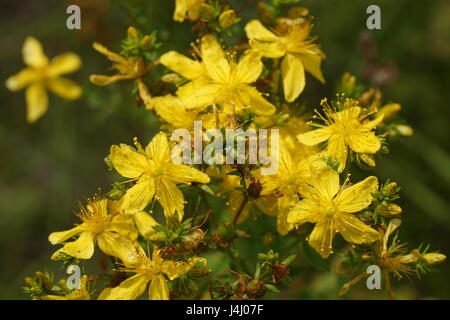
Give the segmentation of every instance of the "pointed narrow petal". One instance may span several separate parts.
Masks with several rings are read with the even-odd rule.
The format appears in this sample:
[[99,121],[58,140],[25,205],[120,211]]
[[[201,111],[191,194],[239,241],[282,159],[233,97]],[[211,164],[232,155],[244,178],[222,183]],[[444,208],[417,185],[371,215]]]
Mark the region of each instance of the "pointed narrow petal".
[[26,91],[27,113],[27,119],[30,124],[36,121],[47,111],[48,105],[48,96],[45,87],[40,83],[36,83],[29,86]]
[[198,78],[204,75],[204,71],[199,62],[185,56],[175,51],[171,51],[164,54],[160,57],[160,61],[163,65],[187,79],[193,79]]
[[194,182],[205,183],[209,183],[210,179],[208,175],[194,168],[190,167],[186,165],[170,163],[168,169],[169,175],[171,180],[177,183],[187,183]]
[[328,258],[332,251],[332,242],[334,237],[336,233],[336,229],[334,227],[333,223],[333,219],[325,219],[325,221],[316,224],[312,232],[309,236],[308,243],[324,258]]
[[328,141],[327,152],[326,150],[327,155],[331,157],[339,162],[339,166],[338,171],[341,172],[344,170],[347,164],[347,157],[348,149],[346,144],[345,143],[344,139],[339,136],[331,136],[329,140]]
[[378,188],[378,179],[374,176],[370,176],[364,180],[349,187],[340,192],[336,197],[334,201],[335,205],[342,211],[350,213],[361,211],[369,206],[373,199],[372,195]]
[[343,237],[347,242],[359,244],[364,243],[370,243],[379,239],[380,235],[377,231],[367,225],[352,214],[343,212],[336,215],[335,218],[337,229]]
[[166,280],[162,275],[158,275],[152,279],[149,289],[149,300],[169,300],[170,296],[168,285]]
[[55,232],[51,233],[48,238],[51,244],[55,245],[56,244],[63,242],[68,239],[84,231],[83,227],[78,226],[71,229],[65,231]]
[[122,206],[124,211],[129,214],[133,214],[143,210],[151,201],[154,195],[155,191],[154,180],[144,177],[135,185],[126,192]]
[[12,91],[16,91],[21,89],[27,86],[31,83],[36,81],[38,79],[38,75],[36,71],[31,68],[28,68],[24,69],[18,73],[8,78],[5,83],[7,88]]
[[64,74],[71,73],[78,70],[81,66],[82,62],[80,57],[76,53],[69,52],[57,56],[51,60],[48,67],[48,71],[51,77],[56,77]]
[[81,95],[82,94],[82,90],[80,86],[75,82],[69,79],[61,78],[53,78],[47,82],[48,88],[54,93],[62,97],[63,98],[70,100],[78,99]]
[[122,282],[120,285],[114,288],[105,288],[99,296],[97,300],[135,300],[141,296],[145,292],[149,279],[147,275],[140,274],[136,274]]
[[325,128],[321,128],[313,130],[297,135],[298,140],[302,143],[308,146],[313,146],[325,141],[329,139],[331,135],[331,129],[328,127],[323,127]]
[[111,51],[104,46],[97,42],[94,42],[93,44],[93,48],[97,51],[106,56],[110,61],[115,62],[119,64],[126,64],[128,63],[126,59],[122,56]]
[[170,181],[165,179],[161,179],[157,189],[156,197],[159,202],[164,209],[165,216],[174,215],[176,210],[178,213],[178,218],[182,217],[184,209],[184,198],[182,193],[174,183]]
[[323,83],[325,83],[325,82],[321,69],[321,63],[323,58],[320,55],[316,54],[303,54],[302,53],[301,58],[303,62],[305,70],[309,72],[312,75],[318,80]]
[[300,95],[303,90],[305,86],[305,72],[302,60],[300,56],[288,53],[283,59],[281,65],[281,70],[283,81],[283,85],[286,102],[292,102]]
[[101,75],[91,75],[89,78],[90,82],[99,86],[104,86],[122,80],[130,79],[135,78],[135,74],[120,74],[111,76]]
[[25,64],[31,67],[36,68],[45,67],[48,63],[48,59],[43,51],[42,45],[36,38],[32,37],[26,37],[22,50],[23,57]]
[[274,59],[283,57],[286,53],[286,48],[279,42],[278,41],[274,42],[263,42],[256,40],[250,40],[249,43],[252,49],[256,50],[257,51],[264,57],[270,58]]
[[162,264],[162,268],[164,273],[168,276],[171,281],[187,273],[198,263],[206,264],[206,260],[204,258],[196,257],[192,257],[182,261],[165,260]]
[[119,145],[121,146],[112,145],[110,151],[110,159],[114,167],[121,176],[128,178],[132,178],[132,179],[140,177],[148,168],[148,161],[144,155],[133,150],[128,146],[124,144]]

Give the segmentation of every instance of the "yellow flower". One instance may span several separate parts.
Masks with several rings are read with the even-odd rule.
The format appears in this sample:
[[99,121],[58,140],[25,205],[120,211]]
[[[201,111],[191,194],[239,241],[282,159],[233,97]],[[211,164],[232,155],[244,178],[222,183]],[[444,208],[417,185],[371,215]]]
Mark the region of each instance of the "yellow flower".
[[231,54],[226,55],[213,35],[206,35],[201,40],[201,61],[197,61],[173,51],[167,53],[160,57],[160,62],[167,67],[190,81],[177,89],[177,94],[184,102],[187,109],[202,109],[215,104],[223,105],[227,114],[236,114],[244,108],[253,108],[257,114],[269,115],[275,113],[275,108],[271,103],[264,99],[257,89],[250,85],[257,80],[263,69],[263,65],[260,59],[260,54],[253,50],[247,51],[237,64]]
[[196,169],[186,165],[173,163],[171,159],[171,152],[166,134],[159,132],[152,140],[144,150],[136,141],[137,152],[127,145],[122,144],[119,146],[112,145],[110,152],[110,158],[117,172],[124,177],[135,180],[136,184],[127,191],[124,197],[123,204],[123,208],[126,213],[135,213],[143,210],[152,200],[154,195],[164,209],[166,215],[172,215],[177,211],[180,219],[182,218],[184,206],[184,199],[183,195],[176,185],[178,183],[190,184],[192,182],[209,183],[210,179],[206,174]]
[[106,56],[109,60],[113,62],[112,68],[120,72],[115,75],[111,76],[101,75],[91,75],[89,79],[93,83],[100,86],[108,85],[112,83],[120,80],[131,79],[137,79],[141,77],[150,70],[154,66],[146,64],[143,58],[139,57],[128,58],[115,53],[109,50],[105,47],[99,43],[95,42],[93,44],[94,49]]
[[16,91],[26,87],[27,119],[30,124],[39,119],[46,112],[48,105],[48,96],[46,90],[47,88],[54,93],[66,99],[72,100],[79,98],[82,92],[81,87],[71,80],[60,77],[61,75],[73,72],[79,69],[81,65],[81,60],[79,56],[71,52],[62,54],[57,56],[50,61],[45,54],[39,41],[33,37],[26,37],[22,50],[24,62],[28,67],[6,80],[6,87],[12,91]]
[[175,21],[182,22],[187,18],[192,21],[196,20],[200,17],[200,13],[202,5],[204,4],[205,0],[176,0],[175,9],[174,13],[173,18]]
[[339,232],[347,242],[360,244],[363,243],[369,243],[375,241],[379,238],[379,233],[358,219],[354,214],[368,207],[372,201],[372,193],[376,191],[378,187],[377,177],[371,176],[360,182],[348,187],[340,187],[339,180],[339,175],[336,171],[329,169],[325,169],[321,174],[315,176],[306,184],[301,187],[299,191],[303,199],[296,204],[289,213],[287,219],[288,223],[297,224],[303,224],[307,222],[316,224],[308,239],[309,244],[325,259],[332,253],[332,242],[335,234]]
[[380,149],[381,145],[380,141],[372,130],[384,119],[382,115],[371,121],[362,122],[369,114],[359,106],[357,101],[350,99],[346,99],[337,103],[341,110],[337,111],[329,105],[324,98],[321,103],[324,109],[325,117],[318,115],[325,123],[325,125],[313,123],[313,125],[320,128],[298,135],[297,137],[301,143],[310,146],[316,145],[324,141],[328,141],[327,151],[330,156],[339,162],[339,173],[345,168],[348,154],[348,147],[356,153],[363,153],[374,154]]
[[290,26],[286,34],[275,34],[267,29],[257,20],[252,20],[246,25],[245,29],[247,36],[250,40],[251,47],[261,52],[263,56],[271,58],[279,58],[284,57],[281,63],[281,70],[283,81],[283,85],[286,101],[291,102],[295,100],[302,92],[305,86],[305,70],[323,83],[325,82],[320,68],[321,62],[325,57],[318,45],[312,42],[316,39],[309,37],[312,26],[308,19],[299,24]]
[[133,241],[137,238],[137,233],[134,227],[133,221],[130,217],[118,214],[108,214],[107,205],[108,200],[96,197],[88,199],[86,207],[81,206],[79,217],[83,222],[70,230],[58,232],[54,232],[49,235],[49,240],[53,245],[61,243],[76,235],[79,235],[78,239],[72,242],[67,243],[52,255],[52,260],[57,260],[60,253],[63,253],[79,259],[90,259],[94,252],[94,242],[96,241],[99,247],[105,254],[119,258],[123,261],[127,259],[126,254],[126,250],[127,246],[133,245]]
[[81,278],[80,284],[80,288],[76,289],[64,296],[52,295],[48,295],[41,297],[41,300],[90,300],[91,298],[87,287],[88,277],[84,274]]
[[136,245],[134,249],[130,254],[134,256],[134,259],[129,259],[129,263],[124,263],[124,268],[120,271],[127,272],[131,272],[136,274],[121,283],[117,287],[104,289],[97,299],[102,300],[134,300],[140,297],[146,289],[150,282],[149,291],[149,300],[169,300],[170,294],[168,284],[164,274],[171,280],[173,280],[188,272],[198,263],[206,264],[205,258],[194,257],[181,261],[166,260],[162,259],[157,248],[153,249],[152,258],[147,257],[141,246]]

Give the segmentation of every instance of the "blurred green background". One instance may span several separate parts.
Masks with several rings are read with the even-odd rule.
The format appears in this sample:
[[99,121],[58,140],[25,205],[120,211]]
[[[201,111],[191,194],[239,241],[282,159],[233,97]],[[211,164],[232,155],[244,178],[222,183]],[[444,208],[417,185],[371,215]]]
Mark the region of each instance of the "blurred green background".
[[[111,144],[129,143],[135,135],[146,142],[156,131],[159,123],[151,114],[137,107],[130,82],[117,83],[106,87],[96,87],[87,80],[92,73],[106,74],[110,62],[92,49],[92,42],[97,40],[117,52],[130,24],[148,31],[157,30],[163,51],[170,49],[184,50],[191,40],[189,23],[178,23],[171,21],[175,1],[141,0],[18,1],[3,0],[0,5],[0,26],[2,43],[0,77],[3,81],[23,68],[21,49],[25,37],[31,35],[40,39],[49,58],[68,50],[78,53],[83,59],[83,69],[68,76],[83,85],[84,95],[79,101],[67,102],[51,94],[48,113],[33,125],[26,124],[25,115],[25,101],[23,92],[9,93],[4,85],[0,89],[0,299],[28,299],[21,289],[24,277],[44,268],[62,275],[58,264],[49,260],[54,249],[47,240],[48,233],[67,229],[76,219],[72,213],[78,209],[78,202],[96,192],[100,187],[107,192],[113,179],[103,162]],[[411,0],[382,1],[344,0],[304,0],[299,3],[307,7],[315,18],[315,32],[327,57],[322,67],[328,83],[323,87],[310,77],[303,98],[311,107],[317,105],[320,97],[332,95],[334,85],[345,71],[364,79],[366,85],[375,84],[382,88],[385,102],[400,102],[403,108],[402,115],[415,130],[415,135],[391,146],[391,152],[377,167],[376,174],[383,180],[389,177],[402,186],[400,205],[404,208],[403,225],[399,236],[413,249],[423,242],[446,254],[450,254],[450,174],[449,125],[450,107],[450,2],[446,0],[415,1]],[[450,265],[446,263],[438,267],[441,272],[426,274],[421,281],[393,281],[399,298],[450,299]],[[282,297],[289,298],[335,299],[345,279],[331,273],[311,269],[308,277],[295,278],[291,287]],[[80,5],[82,13],[82,29],[71,31],[66,28],[66,7],[71,4]],[[366,29],[366,7],[374,3],[381,7],[382,29],[370,31]],[[385,295],[359,287],[345,298],[381,298]],[[241,14],[245,19],[255,17],[255,1],[249,1],[250,7]],[[247,1],[234,1],[234,8],[242,8]]]

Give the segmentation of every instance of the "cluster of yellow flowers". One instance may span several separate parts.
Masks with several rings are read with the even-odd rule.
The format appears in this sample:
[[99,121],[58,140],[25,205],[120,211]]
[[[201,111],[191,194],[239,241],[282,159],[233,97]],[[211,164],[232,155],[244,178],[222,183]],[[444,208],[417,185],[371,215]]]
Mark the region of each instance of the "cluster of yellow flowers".
[[[149,299],[170,299],[169,283],[176,279],[202,269],[197,264],[206,264],[206,260],[198,256],[195,250],[199,242],[207,241],[200,227],[215,215],[206,215],[203,224],[193,227],[200,239],[184,238],[182,252],[169,253],[161,238],[167,239],[167,230],[178,231],[186,220],[184,191],[186,186],[199,187],[217,196],[226,196],[231,219],[222,229],[233,229],[257,211],[276,218],[276,229],[281,236],[292,234],[301,237],[297,230],[309,222],[315,225],[305,241],[325,260],[333,253],[333,239],[338,232],[345,241],[359,248],[363,260],[379,265],[385,273],[400,276],[413,270],[413,265],[428,265],[443,261],[445,255],[415,251],[407,255],[400,245],[387,247],[389,237],[397,228],[388,223],[393,220],[398,228],[401,208],[392,202],[396,197],[396,183],[380,184],[376,176],[370,176],[358,182],[351,182],[349,171],[355,163],[374,168],[376,156],[384,152],[389,134],[410,135],[412,130],[404,125],[388,130],[385,122],[401,108],[398,104],[382,105],[377,88],[358,95],[353,93],[355,78],[347,74],[342,78],[343,89],[332,102],[323,99],[312,117],[300,108],[299,99],[306,86],[308,73],[321,82],[325,82],[320,66],[325,56],[311,33],[313,26],[305,8],[293,8],[287,17],[279,18],[268,28],[259,19],[246,22],[245,29],[248,41],[233,47],[224,47],[219,40],[221,33],[203,35],[192,46],[192,57],[171,50],[151,62],[142,55],[119,54],[112,52],[99,43],[94,43],[94,48],[111,60],[118,75],[91,75],[91,82],[98,85],[107,85],[118,80],[135,79],[140,98],[149,112],[154,112],[166,125],[144,149],[136,138],[133,145],[120,144],[111,146],[108,162],[113,169],[126,180],[116,184],[115,189],[106,196],[96,196],[81,207],[79,215],[82,223],[67,231],[51,233],[49,242],[64,245],[51,256],[53,260],[91,259],[95,246],[118,263],[115,270],[127,277],[122,281],[114,281],[98,295],[98,299],[135,299],[140,297],[149,285]],[[173,130],[182,128],[192,131],[196,120],[202,120],[203,129],[279,129],[280,135],[278,160],[280,169],[273,175],[260,174],[261,165],[240,164],[206,165],[190,165],[174,163],[171,158],[172,145],[168,138]],[[80,59],[73,53],[57,57],[49,63],[36,39],[28,38],[24,46],[24,60],[29,67],[6,81],[8,88],[15,91],[27,85],[28,121],[35,121],[45,112],[47,105],[46,87],[65,98],[74,99],[80,95],[81,89],[70,81],[58,76],[80,68]],[[176,0],[175,21],[201,20],[207,2],[202,0]],[[152,96],[152,86],[145,78],[159,63],[168,70],[161,78],[169,93],[162,96]],[[134,44],[153,50],[148,38],[130,26],[128,36]],[[235,238],[220,230],[207,240],[225,247]],[[163,211],[166,223],[158,223],[151,213],[158,202]],[[237,15],[223,12],[219,16],[222,27],[226,26],[225,18]],[[153,248],[151,253],[146,253],[142,247],[144,243]],[[73,296],[89,298],[90,294],[77,294]],[[343,293],[356,281],[344,286]]]

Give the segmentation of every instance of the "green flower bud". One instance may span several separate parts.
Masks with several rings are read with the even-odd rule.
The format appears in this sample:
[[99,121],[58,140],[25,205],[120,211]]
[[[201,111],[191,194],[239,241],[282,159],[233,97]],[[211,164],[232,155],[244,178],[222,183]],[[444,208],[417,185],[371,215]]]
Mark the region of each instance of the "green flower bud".
[[223,12],[219,17],[219,24],[222,29],[227,29],[238,21],[238,19],[235,11],[230,9]]

